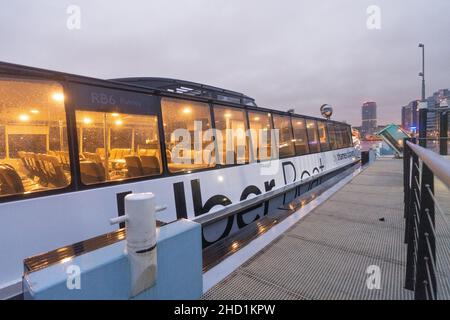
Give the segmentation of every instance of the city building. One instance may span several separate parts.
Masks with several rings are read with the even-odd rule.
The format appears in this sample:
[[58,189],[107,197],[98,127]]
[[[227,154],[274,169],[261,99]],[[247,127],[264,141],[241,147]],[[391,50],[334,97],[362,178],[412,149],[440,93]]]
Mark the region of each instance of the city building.
[[402,111],[401,126],[405,131],[410,132],[416,132],[418,127],[418,108],[419,104],[417,100],[413,100],[407,105],[402,107]]
[[[418,132],[419,126],[419,100],[413,100],[408,105],[401,107],[401,125],[403,129],[409,132]],[[450,89],[440,89],[427,98],[426,101],[427,108],[439,108],[441,102],[445,100],[450,101]],[[427,130],[429,136],[435,136],[439,130],[439,115],[435,112],[427,112]]]
[[[446,100],[450,101],[450,89],[440,89],[427,98],[427,108],[439,108],[442,101]],[[439,133],[439,125],[440,127],[439,121],[440,123],[439,113],[433,112],[427,112],[427,135],[430,137],[438,137]]]
[[361,133],[362,137],[364,137],[368,135],[372,135],[376,132],[377,124],[377,106],[376,102],[365,102],[362,107],[362,120]]

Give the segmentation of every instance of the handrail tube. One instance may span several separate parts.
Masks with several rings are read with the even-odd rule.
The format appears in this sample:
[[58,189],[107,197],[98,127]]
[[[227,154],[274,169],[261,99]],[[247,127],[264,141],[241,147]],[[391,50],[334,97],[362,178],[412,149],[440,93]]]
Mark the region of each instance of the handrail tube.
[[423,162],[427,165],[437,178],[439,178],[450,190],[450,161],[432,151],[426,149],[415,144],[411,143],[407,141],[408,146],[412,149]]

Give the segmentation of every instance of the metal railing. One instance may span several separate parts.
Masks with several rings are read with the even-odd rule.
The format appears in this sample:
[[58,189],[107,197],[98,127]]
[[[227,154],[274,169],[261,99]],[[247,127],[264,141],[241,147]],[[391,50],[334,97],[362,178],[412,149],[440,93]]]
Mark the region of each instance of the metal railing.
[[405,226],[405,242],[407,246],[407,259],[405,283],[405,288],[414,291],[414,297],[418,300],[437,300],[437,274],[436,225],[435,212],[439,214],[443,220],[446,228],[450,230],[446,214],[437,200],[434,191],[434,181],[435,177],[443,182],[450,189],[450,161],[436,153],[415,144],[416,139],[405,139],[404,144],[404,213],[406,221]]

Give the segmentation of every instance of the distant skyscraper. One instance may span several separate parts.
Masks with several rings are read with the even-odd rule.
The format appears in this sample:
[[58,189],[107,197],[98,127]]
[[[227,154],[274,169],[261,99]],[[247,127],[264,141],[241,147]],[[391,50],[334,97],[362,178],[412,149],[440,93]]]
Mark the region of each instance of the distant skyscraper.
[[[414,100],[407,105],[402,107],[401,112],[402,118],[402,122],[401,124],[404,129],[410,132],[417,132],[419,129],[419,109],[418,101]],[[444,100],[450,101],[450,89],[440,89],[434,93],[426,99],[428,109],[429,108],[438,108],[441,102]],[[439,118],[437,113],[433,112],[427,112],[427,131],[436,134],[439,128]]]
[[365,137],[366,135],[370,135],[375,133],[377,126],[377,106],[376,102],[365,102],[362,107],[362,124],[361,131],[362,137]]
[[[441,89],[432,94],[434,95],[427,98],[427,108],[439,108],[442,101],[445,100],[450,101],[450,89]],[[427,117],[427,128],[428,134],[437,135],[439,131],[439,114],[435,112],[428,112]]]
[[418,100],[413,100],[415,101],[411,101],[408,105],[402,107],[402,120],[401,125],[403,129],[409,132],[414,132],[417,130],[418,126]]

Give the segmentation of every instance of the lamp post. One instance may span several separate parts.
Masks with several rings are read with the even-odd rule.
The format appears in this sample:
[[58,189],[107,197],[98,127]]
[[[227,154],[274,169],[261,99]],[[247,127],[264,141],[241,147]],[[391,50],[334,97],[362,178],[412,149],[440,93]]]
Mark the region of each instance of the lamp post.
[[428,112],[425,106],[425,52],[425,48],[424,44],[420,43],[419,43],[418,47],[423,49],[422,50],[422,72],[419,73],[419,77],[422,77],[422,83],[421,102],[419,105],[419,143],[422,147],[426,147],[427,125],[427,112]]
[[425,48],[424,44],[420,43],[418,47],[421,48],[422,48],[422,72],[419,73],[419,76],[422,77],[422,102],[426,101],[425,100]]

